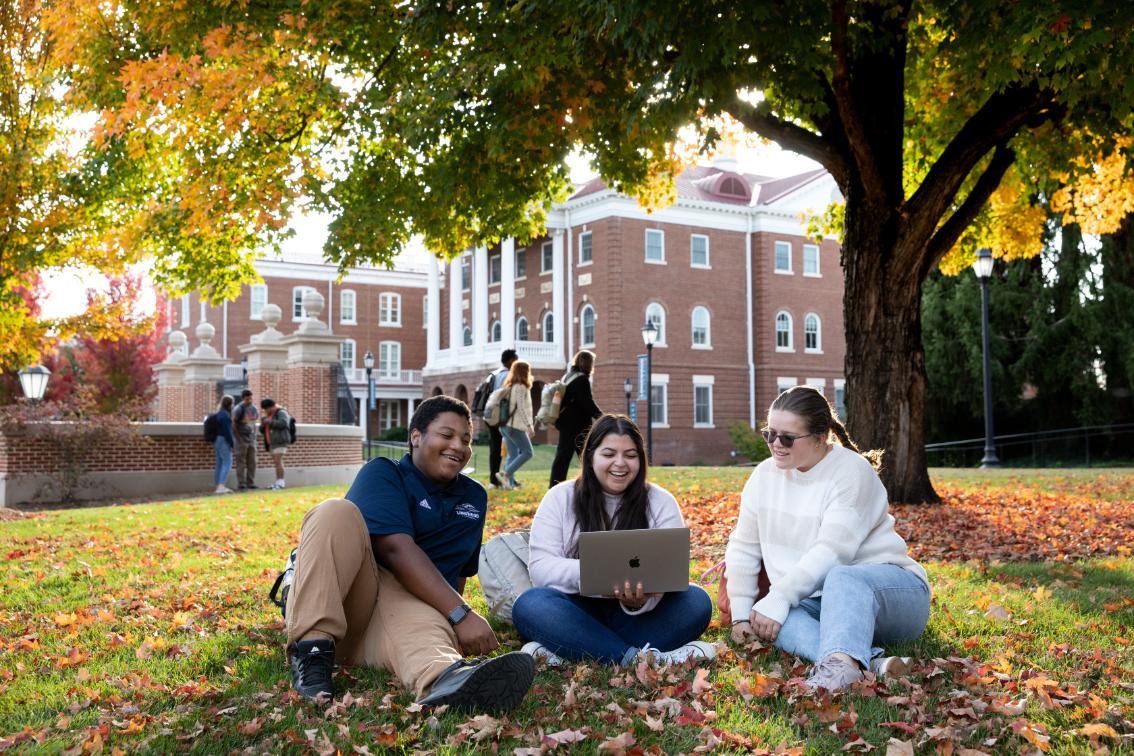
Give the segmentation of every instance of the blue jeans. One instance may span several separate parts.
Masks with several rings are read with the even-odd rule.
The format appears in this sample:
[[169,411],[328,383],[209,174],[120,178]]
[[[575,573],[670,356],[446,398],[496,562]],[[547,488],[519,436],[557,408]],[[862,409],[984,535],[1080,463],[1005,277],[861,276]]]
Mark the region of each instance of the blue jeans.
[[514,625],[524,639],[537,641],[562,658],[573,660],[596,660],[611,664],[627,664],[647,644],[662,651],[670,651],[698,638],[708,626],[712,613],[712,603],[707,593],[698,586],[691,585],[688,591],[666,593],[652,611],[637,615],[627,615],[615,599],[597,598],[565,593],[545,586],[526,590],[517,600],[512,609]]
[[871,659],[882,654],[883,649],[876,644],[915,639],[924,631],[929,617],[930,595],[927,585],[915,574],[895,565],[879,564],[838,565],[827,574],[820,597],[807,598],[791,609],[775,641],[775,646],[794,655],[816,662],[836,652],[846,653],[867,668]]
[[531,441],[528,435],[525,431],[501,425],[500,430],[507,447],[507,461],[504,467],[504,471],[513,483],[515,483],[514,473],[533,456],[533,449]]
[[218,436],[214,442],[215,457],[214,478],[214,484],[218,486],[224,484],[231,470],[233,463],[233,455],[232,448],[225,438]]

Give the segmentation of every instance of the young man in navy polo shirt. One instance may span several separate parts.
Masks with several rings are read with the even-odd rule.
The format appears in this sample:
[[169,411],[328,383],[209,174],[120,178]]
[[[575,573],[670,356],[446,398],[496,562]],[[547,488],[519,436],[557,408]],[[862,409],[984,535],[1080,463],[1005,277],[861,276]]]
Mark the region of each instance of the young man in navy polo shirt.
[[293,687],[303,696],[314,698],[333,696],[332,673],[334,661],[389,669],[427,705],[449,705],[461,710],[494,712],[514,708],[526,694],[535,672],[531,656],[516,652],[469,661],[463,657],[486,654],[500,645],[488,622],[469,607],[462,598],[466,578],[476,574],[488,499],[483,486],[460,472],[471,457],[471,415],[465,403],[444,395],[422,401],[410,422],[410,452],[397,463],[378,457],[361,468],[345,499],[327,500],[304,515],[294,575],[286,606],[288,647]]

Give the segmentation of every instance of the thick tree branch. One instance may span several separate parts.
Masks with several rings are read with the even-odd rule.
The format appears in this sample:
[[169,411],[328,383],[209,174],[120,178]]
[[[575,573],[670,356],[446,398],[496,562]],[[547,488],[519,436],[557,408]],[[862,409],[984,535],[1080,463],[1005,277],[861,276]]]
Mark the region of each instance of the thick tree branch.
[[848,166],[841,155],[822,137],[802,127],[779,118],[770,112],[770,108],[765,101],[755,106],[737,98],[727,106],[726,111],[734,118],[750,130],[762,136],[777,142],[781,147],[814,159],[825,167],[840,185],[844,187],[849,175]]
[[938,229],[929,242],[924,263],[919,276],[924,280],[941,259],[954,245],[985,204],[1015,160],[1015,152],[1007,146],[999,145],[996,149],[989,164],[980,176],[964,201]]
[[873,148],[858,112],[852,88],[847,37],[848,19],[845,0],[835,0],[832,4],[832,29],[831,42],[834,61],[831,89],[835,106],[853,159],[853,165],[867,193],[877,196],[884,196],[886,185],[879,171]]

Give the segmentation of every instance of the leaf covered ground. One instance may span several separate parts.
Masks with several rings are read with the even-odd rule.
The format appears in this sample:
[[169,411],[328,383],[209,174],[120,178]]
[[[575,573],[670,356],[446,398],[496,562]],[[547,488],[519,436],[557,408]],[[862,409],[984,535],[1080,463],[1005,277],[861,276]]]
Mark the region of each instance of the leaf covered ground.
[[[935,593],[929,629],[918,642],[894,649],[918,660],[908,680],[870,681],[847,693],[822,698],[802,692],[803,664],[761,644],[736,649],[715,624],[706,636],[722,649],[716,663],[698,668],[613,668],[587,664],[541,670],[523,706],[505,717],[465,717],[449,711],[424,711],[384,672],[355,668],[338,675],[338,700],[328,709],[301,702],[289,691],[278,612],[266,600],[267,590],[294,542],[303,511],[342,489],[316,488],[27,514],[0,511],[0,751],[357,753],[491,750],[524,754],[557,752],[652,753],[694,752],[1077,753],[1134,753],[1134,557],[1134,480],[1128,471],[938,473],[934,479],[945,500],[939,507],[896,506],[898,527],[929,570]],[[669,468],[653,477],[676,494],[696,535],[694,577],[718,559],[733,523],[746,470],[735,468]],[[519,490],[491,496],[490,531],[526,527],[542,493],[541,474],[532,472]],[[505,645],[520,645],[511,627],[496,626]],[[473,580],[473,606],[485,608]]]

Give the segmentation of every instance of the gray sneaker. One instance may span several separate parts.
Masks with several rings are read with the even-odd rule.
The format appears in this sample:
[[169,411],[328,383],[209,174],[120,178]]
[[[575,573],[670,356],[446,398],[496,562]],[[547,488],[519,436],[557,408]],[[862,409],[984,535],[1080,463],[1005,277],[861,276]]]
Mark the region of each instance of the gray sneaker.
[[879,679],[897,679],[907,675],[912,664],[912,657],[878,656],[870,660],[870,671]]
[[805,684],[809,688],[813,690],[823,688],[829,692],[833,692],[849,686],[864,679],[864,673],[855,662],[848,662],[833,655],[821,660],[813,666],[811,673]]
[[531,685],[535,669],[533,657],[523,652],[512,652],[486,659],[458,660],[441,674],[433,683],[428,694],[417,702],[424,706],[450,705],[455,710],[478,713],[496,713],[513,709],[521,702]]

